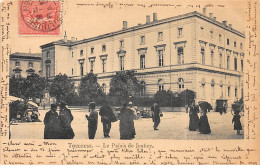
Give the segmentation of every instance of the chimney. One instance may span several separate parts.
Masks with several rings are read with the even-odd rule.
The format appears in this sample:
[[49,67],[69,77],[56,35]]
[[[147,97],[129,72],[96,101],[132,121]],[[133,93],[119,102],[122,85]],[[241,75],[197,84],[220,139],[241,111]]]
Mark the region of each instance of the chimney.
[[157,21],[157,13],[153,13],[153,22]]
[[150,16],[148,14],[146,17],[146,24],[150,23]]
[[126,29],[127,27],[127,21],[123,21],[123,29]]
[[216,21],[216,17],[213,17],[213,20]]
[[66,32],[65,30],[64,41],[67,42],[67,37]]
[[229,24],[229,27],[232,28],[232,24]]
[[209,13],[209,18],[212,19],[213,19],[213,13]]
[[206,15],[206,8],[203,8],[203,15],[207,16]]
[[221,22],[226,26],[227,26],[227,21],[225,20]]

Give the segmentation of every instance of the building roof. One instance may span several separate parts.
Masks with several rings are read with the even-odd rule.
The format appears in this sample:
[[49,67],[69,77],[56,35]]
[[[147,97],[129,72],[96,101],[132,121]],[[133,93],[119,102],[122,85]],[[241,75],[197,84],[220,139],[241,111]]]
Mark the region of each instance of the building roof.
[[153,21],[143,24],[139,24],[139,25],[123,29],[113,32],[101,35],[94,37],[89,38],[77,41],[73,41],[69,40],[65,42],[64,39],[45,44],[39,47],[43,48],[42,49],[53,45],[72,46],[97,40],[110,37],[121,34],[138,30],[154,26],[179,20],[185,19],[193,17],[197,17],[209,22],[224,29],[233,33],[243,38],[245,38],[245,35],[237,30],[214,19],[202,14],[195,11],[193,12],[187,13],[185,14],[172,17],[164,19]]
[[26,53],[16,52],[12,54],[11,53],[10,58],[15,58],[26,59],[30,59],[41,60],[42,58],[42,54],[40,53]]

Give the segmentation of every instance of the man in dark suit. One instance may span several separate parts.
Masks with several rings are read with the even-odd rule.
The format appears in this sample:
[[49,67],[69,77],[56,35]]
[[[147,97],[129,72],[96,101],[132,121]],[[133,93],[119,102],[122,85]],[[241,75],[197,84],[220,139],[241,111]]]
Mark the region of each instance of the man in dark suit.
[[151,110],[153,113],[152,117],[153,117],[154,126],[154,130],[158,130],[157,126],[158,127],[160,123],[160,108],[158,104],[156,103],[155,103],[151,106]]
[[111,120],[114,116],[114,114],[112,108],[110,107],[108,102],[106,100],[104,103],[104,107],[103,105],[100,109],[99,115],[101,116],[101,121],[103,124],[103,130],[104,136],[105,138],[109,138],[110,137],[109,132],[110,134],[111,124]]

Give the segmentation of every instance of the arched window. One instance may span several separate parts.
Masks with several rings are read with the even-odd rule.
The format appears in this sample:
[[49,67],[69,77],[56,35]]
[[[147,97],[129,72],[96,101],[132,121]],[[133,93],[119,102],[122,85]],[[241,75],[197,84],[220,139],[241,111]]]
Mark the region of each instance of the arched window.
[[205,78],[202,78],[201,84],[202,94],[202,99],[205,99],[206,98],[205,89]]
[[183,78],[179,78],[178,81],[178,86],[179,92],[183,91],[184,89],[184,82]]
[[158,90],[160,91],[164,90],[164,86],[163,81],[164,80],[160,79],[158,81]]
[[106,84],[104,82],[102,85],[102,89],[103,93],[106,93]]
[[215,82],[213,78],[211,81],[211,97],[214,98],[215,96]]
[[145,96],[146,89],[145,91],[146,88],[145,87],[145,81],[141,81],[141,89],[140,96]]

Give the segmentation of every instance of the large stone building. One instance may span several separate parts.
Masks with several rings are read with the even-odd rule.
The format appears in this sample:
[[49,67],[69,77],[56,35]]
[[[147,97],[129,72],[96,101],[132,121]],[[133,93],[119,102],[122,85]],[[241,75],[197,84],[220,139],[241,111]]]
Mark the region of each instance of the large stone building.
[[40,53],[23,53],[17,52],[10,55],[10,69],[9,71],[11,77],[13,75],[17,76],[26,77],[31,74],[34,73],[41,75],[42,65],[42,54]]
[[153,13],[152,19],[146,15],[146,23],[131,27],[127,27],[127,22],[123,21],[123,28],[118,31],[105,34],[99,36],[78,41],[75,39],[67,40],[66,34],[62,40],[45,44],[41,46],[43,58],[43,76],[51,77],[60,73],[73,77],[73,79],[78,80],[83,76],[90,72],[97,74],[98,81],[107,93],[108,92],[111,77],[118,71],[131,70],[135,70],[138,78],[143,85],[142,96],[150,96],[154,94],[159,90],[171,90],[176,93],[186,89],[196,91],[196,100],[205,100],[215,106],[216,99],[223,98],[228,99],[229,104],[235,100],[240,99],[243,95],[243,69],[244,49],[245,35],[232,27],[227,21],[220,22],[210,13],[207,17],[205,9],[202,14],[197,12],[193,12],[160,20],[157,19],[157,14]]

